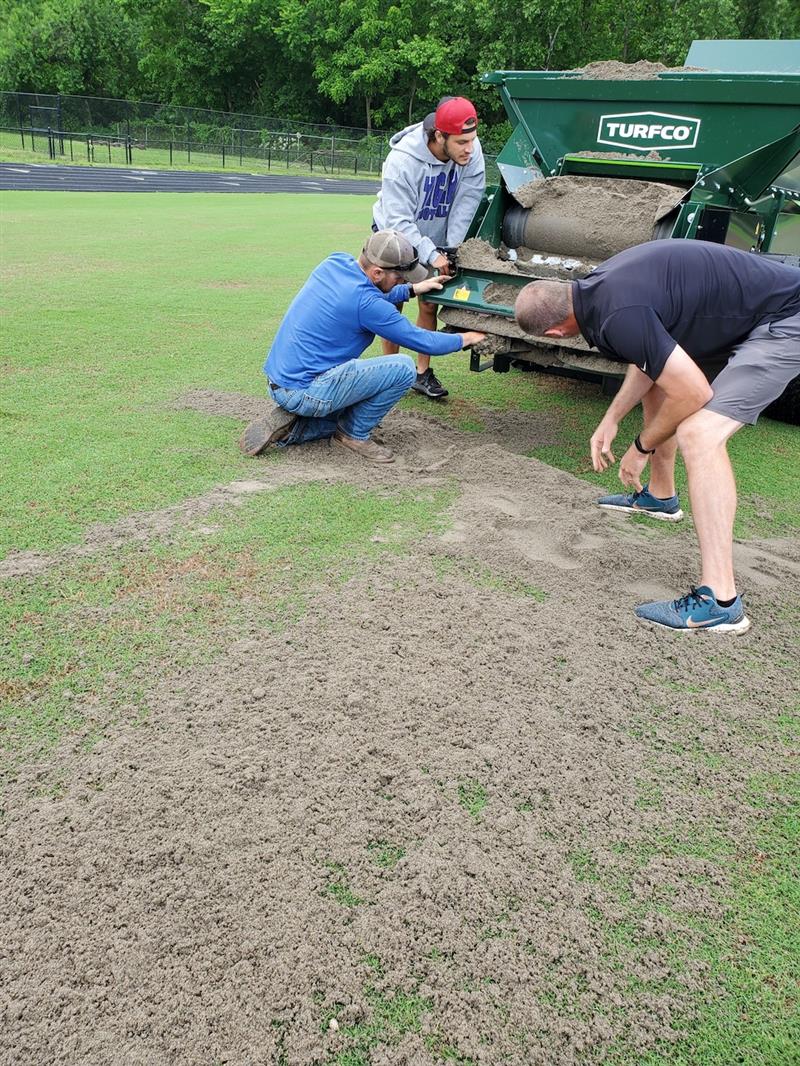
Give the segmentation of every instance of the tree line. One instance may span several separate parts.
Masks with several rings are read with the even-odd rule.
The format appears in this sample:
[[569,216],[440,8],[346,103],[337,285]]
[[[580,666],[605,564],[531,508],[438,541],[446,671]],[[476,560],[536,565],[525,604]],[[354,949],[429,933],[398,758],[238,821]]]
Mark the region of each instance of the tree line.
[[630,63],[643,58],[680,66],[694,38],[800,38],[800,4],[795,0],[439,0],[426,6],[407,0],[31,0],[0,0],[0,90],[102,96],[160,101],[186,106],[284,116],[290,119],[392,130],[420,117],[445,93],[469,95],[489,122],[503,117],[495,90],[479,85],[480,74],[497,69],[571,69],[596,60],[615,59]]

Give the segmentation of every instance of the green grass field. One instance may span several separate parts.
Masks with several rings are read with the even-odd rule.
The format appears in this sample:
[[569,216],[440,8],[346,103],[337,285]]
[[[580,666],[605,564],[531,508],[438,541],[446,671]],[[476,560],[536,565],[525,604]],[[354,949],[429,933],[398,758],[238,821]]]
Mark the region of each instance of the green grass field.
[[[245,472],[248,464],[229,446],[237,427],[229,421],[169,410],[170,400],[192,387],[263,394],[261,368],[267,346],[288,303],[315,264],[333,249],[358,252],[369,215],[369,200],[344,196],[219,197],[6,193],[3,223],[3,387],[0,414],[5,456],[0,525],[0,557],[12,548],[44,550],[77,540],[88,521],[108,521],[133,509],[163,506]],[[606,405],[597,388],[537,375],[470,373],[464,353],[438,361],[457,401],[444,408],[413,397],[403,402],[480,431],[482,407],[558,412],[563,430],[560,444],[535,451],[536,456],[610,488],[618,484],[616,471],[594,476],[587,458],[587,440]],[[734,438],[732,449],[741,494],[740,531],[787,535],[800,528],[800,511],[793,459],[800,449],[800,429],[767,420]],[[637,424],[633,414],[619,439]]]
[[[332,250],[358,251],[369,226],[370,198],[342,196],[243,196],[5,193],[2,207],[2,392],[0,396],[0,559],[15,549],[48,552],[80,541],[89,525],[172,504],[252,474],[252,465],[235,448],[241,422],[172,408],[173,399],[194,388],[263,395],[261,366],[267,345],[294,294],[317,262]],[[236,623],[246,612],[246,593],[256,580],[276,592],[269,623],[278,627],[304,610],[304,586],[333,559],[358,565],[371,552],[371,539],[393,528],[395,548],[402,551],[421,530],[440,528],[449,497],[440,491],[405,499],[310,485],[278,494],[268,529],[250,505],[199,544],[193,533],[148,548],[128,547],[103,560],[76,560],[24,583],[5,581],[0,626],[0,693],[6,769],[11,773],[78,727],[71,709],[75,696],[105,688],[120,720],[135,720],[150,663],[179,661],[187,633],[208,633],[208,655],[221,617]],[[709,964],[730,990],[726,999],[699,1003],[686,1045],[639,1061],[655,1064],[786,1066],[796,1048],[800,893],[797,882],[798,782],[781,782],[786,799],[781,817],[764,820],[758,835],[764,858],[755,871],[748,856],[730,855],[733,890],[726,918],[709,934]],[[455,401],[440,408],[413,396],[402,403],[481,434],[485,408],[545,413],[558,419],[560,440],[532,455],[609,489],[618,484],[615,470],[595,476],[587,460],[587,440],[607,404],[595,387],[532,374],[470,374],[464,353],[439,360]],[[765,420],[734,438],[731,449],[740,491],[739,535],[796,537],[800,528],[800,428]],[[475,817],[485,801],[479,782],[465,782],[458,800]],[[91,606],[114,609],[114,625],[90,626]],[[623,441],[637,432],[634,414],[620,432]],[[749,937],[750,951],[736,950],[741,935]],[[277,562],[290,574],[276,582]],[[442,1051],[441,1061],[463,1061]]]

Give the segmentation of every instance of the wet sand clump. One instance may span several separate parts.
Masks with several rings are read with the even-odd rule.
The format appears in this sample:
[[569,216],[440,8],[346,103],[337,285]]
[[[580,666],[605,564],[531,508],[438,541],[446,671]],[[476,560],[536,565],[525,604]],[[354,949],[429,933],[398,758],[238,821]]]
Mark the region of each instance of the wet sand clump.
[[486,302],[494,304],[513,308],[520,290],[517,286],[492,283],[484,291],[484,297]]

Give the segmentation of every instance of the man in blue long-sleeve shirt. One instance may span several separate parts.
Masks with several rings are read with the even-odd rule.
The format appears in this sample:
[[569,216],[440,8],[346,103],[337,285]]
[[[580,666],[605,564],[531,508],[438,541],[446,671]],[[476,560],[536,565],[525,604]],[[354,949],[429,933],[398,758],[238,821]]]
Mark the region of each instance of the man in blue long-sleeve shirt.
[[415,363],[409,356],[395,355],[365,360],[359,358],[377,334],[411,349],[433,355],[446,355],[485,339],[482,333],[447,334],[421,329],[408,322],[395,306],[426,292],[441,288],[448,276],[429,278],[410,242],[398,231],[386,230],[372,234],[358,259],[344,253],[334,253],[315,269],[290,306],[280,326],[264,365],[272,404],[267,414],[247,426],[239,445],[244,454],[255,456],[272,444],[297,444],[328,437],[370,461],[384,463],[394,461],[394,453],[371,438],[371,432],[417,379]]

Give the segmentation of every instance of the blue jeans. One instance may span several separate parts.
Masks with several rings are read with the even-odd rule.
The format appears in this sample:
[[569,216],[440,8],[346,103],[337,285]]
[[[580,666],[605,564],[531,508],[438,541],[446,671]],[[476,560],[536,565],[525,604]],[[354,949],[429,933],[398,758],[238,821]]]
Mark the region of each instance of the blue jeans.
[[296,444],[331,437],[338,428],[349,437],[360,440],[368,439],[372,430],[409,389],[416,379],[416,366],[411,356],[395,355],[366,359],[354,359],[334,367],[315,378],[307,387],[296,389],[276,387],[270,389],[272,397],[281,408],[299,416],[290,433],[281,443],[285,445]]

